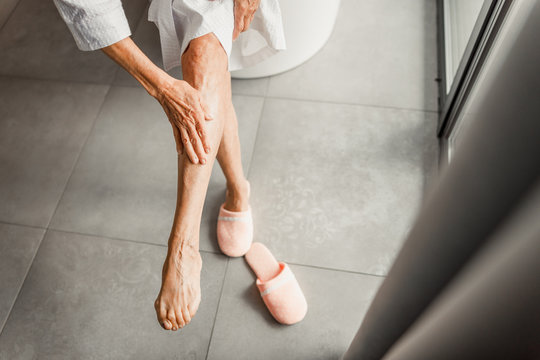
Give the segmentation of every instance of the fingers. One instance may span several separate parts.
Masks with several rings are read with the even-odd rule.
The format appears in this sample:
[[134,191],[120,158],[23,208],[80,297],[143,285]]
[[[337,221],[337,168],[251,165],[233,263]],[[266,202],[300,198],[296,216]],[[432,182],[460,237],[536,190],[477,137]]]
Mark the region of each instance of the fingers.
[[200,161],[199,160],[194,150],[193,145],[187,130],[183,127],[180,127],[180,132],[182,140],[183,147],[186,152],[186,154],[191,161],[192,163],[196,164]]
[[211,149],[209,137],[206,130],[206,121],[214,119],[208,107],[204,102],[200,93],[185,81],[182,81],[177,84],[180,88],[178,98],[166,99],[161,102],[163,107],[173,127],[173,134],[175,138],[177,150],[178,154],[183,154],[184,150],[190,161],[195,164],[206,164],[206,154],[210,153]]
[[199,102],[203,111],[205,116],[205,120],[212,120],[213,118],[213,116],[212,116],[209,108],[203,100],[202,97],[199,100]]
[[236,40],[241,32],[243,31],[244,27],[244,17],[240,15],[237,16],[235,10],[235,24],[233,32],[233,40]]
[[233,40],[237,40],[236,39],[240,34],[241,33],[247,31],[254,17],[255,13],[256,12],[254,12],[243,15],[241,15],[238,17],[235,16],[235,25],[233,33]]
[[210,148],[209,144],[208,135],[204,125],[204,121],[200,117],[194,121],[189,122],[183,126],[179,124],[179,126],[172,124],[174,137],[176,142],[176,146],[178,154],[183,154],[184,149],[190,161],[195,164],[200,164],[204,165],[206,162],[206,154],[210,152]]
[[[187,108],[187,113],[184,112],[184,117],[183,125],[178,126],[180,129],[184,128],[190,142],[189,146],[186,145],[186,141],[183,134],[181,134],[183,147],[192,148],[193,151],[186,149],[188,155],[191,161],[196,164],[199,163],[204,165],[206,162],[206,155],[211,151],[209,140],[206,129],[206,119],[213,119],[207,106],[202,99],[202,96],[197,92],[191,94],[190,102],[191,106]],[[197,156],[193,156],[194,153]]]
[[195,152],[198,157],[200,163],[204,165],[206,162],[205,153],[206,155],[200,136],[200,134],[197,129],[195,125],[191,124],[190,123],[188,130],[189,132],[192,145]]
[[172,122],[171,125],[173,129],[173,133],[176,145],[176,149],[178,154],[183,154],[183,145],[180,133],[177,127]]
[[204,152],[207,154],[209,153],[211,149],[209,145],[208,135],[204,126],[203,123],[198,123],[195,130],[200,138],[202,147],[204,148]]
[[241,32],[248,30],[250,24],[259,5],[260,1],[248,1],[236,0],[234,3],[234,12],[235,24],[233,32],[233,41],[239,36]]
[[202,138],[204,137],[204,141],[206,141],[206,133],[204,129],[204,121],[198,115],[195,124],[191,122],[187,124],[187,129],[188,133],[193,149],[199,160],[199,164],[206,164],[206,151],[205,151]]
[[207,133],[205,127],[206,127],[205,120],[211,120],[214,118],[210,114],[210,112],[207,106],[200,96],[199,101],[200,107],[196,114],[196,132],[199,139],[200,137],[205,154],[209,153],[211,149]]
[[234,4],[234,22],[235,24],[233,32],[233,40],[237,40],[236,39],[243,30],[244,28],[244,17],[247,10],[247,9],[243,2],[241,1],[235,1]]
[[255,13],[256,12],[251,12],[253,13],[246,14],[244,17],[243,25],[244,27],[242,31],[243,32],[247,30],[248,30],[249,26],[250,25]]

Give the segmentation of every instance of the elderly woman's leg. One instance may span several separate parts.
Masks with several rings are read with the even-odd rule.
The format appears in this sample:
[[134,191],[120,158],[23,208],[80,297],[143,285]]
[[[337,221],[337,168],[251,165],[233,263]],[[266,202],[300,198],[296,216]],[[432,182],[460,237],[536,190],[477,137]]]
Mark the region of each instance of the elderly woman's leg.
[[248,208],[248,186],[247,181],[244,175],[241,160],[240,143],[238,133],[238,123],[233,107],[230,115],[226,119],[223,135],[217,155],[217,159],[223,171],[227,181],[227,194],[224,208],[231,211],[246,211]]
[[199,232],[202,210],[213,163],[219,147],[227,117],[233,112],[231,98],[230,75],[227,69],[227,56],[218,39],[211,33],[193,40],[182,56],[182,66],[184,79],[192,86],[200,91],[214,119],[205,123],[211,149],[205,165],[191,163],[185,154],[178,157],[178,188],[177,203],[174,221],[169,240],[167,256],[163,268],[161,289],[155,303],[158,320],[167,329],[178,329],[188,324],[197,310],[200,302],[200,272],[202,263],[199,251]]

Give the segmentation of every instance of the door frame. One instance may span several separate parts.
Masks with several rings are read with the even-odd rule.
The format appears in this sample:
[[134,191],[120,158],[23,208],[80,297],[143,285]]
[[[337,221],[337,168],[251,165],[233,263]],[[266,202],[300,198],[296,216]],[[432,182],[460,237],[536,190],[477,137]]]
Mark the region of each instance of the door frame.
[[441,139],[441,163],[448,163],[448,139],[458,121],[460,113],[475,82],[488,54],[497,33],[501,26],[513,0],[485,0],[471,34],[450,89],[447,94],[446,71],[446,54],[444,14],[444,0],[437,0],[438,53],[439,115],[437,134]]

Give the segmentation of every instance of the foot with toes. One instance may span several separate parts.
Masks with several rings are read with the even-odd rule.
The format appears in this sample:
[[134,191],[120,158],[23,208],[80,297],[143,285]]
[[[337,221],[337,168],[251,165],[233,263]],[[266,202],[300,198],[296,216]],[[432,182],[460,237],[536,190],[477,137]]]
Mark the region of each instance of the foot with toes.
[[158,321],[164,329],[175,331],[187,325],[191,320],[197,311],[201,300],[200,279],[200,274],[202,266],[202,260],[198,250],[188,249],[176,254],[168,253],[163,266],[162,275],[162,284],[161,289],[155,302],[155,308]]

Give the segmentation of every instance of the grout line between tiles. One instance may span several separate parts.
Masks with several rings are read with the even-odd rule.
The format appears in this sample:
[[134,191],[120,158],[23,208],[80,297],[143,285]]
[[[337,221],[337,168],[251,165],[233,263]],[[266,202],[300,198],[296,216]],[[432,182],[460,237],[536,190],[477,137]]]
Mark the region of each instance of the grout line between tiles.
[[[432,114],[439,114],[438,110],[432,110],[422,109],[391,106],[377,105],[361,103],[346,102],[332,101],[327,101],[314,99],[310,99],[292,98],[286,97],[250,94],[237,94],[233,93],[233,95],[238,96],[253,97],[257,98],[264,97],[265,99],[282,100],[288,101],[307,102],[326,104],[341,105],[354,106],[379,109],[396,110],[425,113]],[[129,86],[127,85],[121,85],[124,86]]]
[[216,323],[220,305],[224,290],[227,272],[230,260],[228,256],[224,271],[223,278],[218,301],[216,308],[215,314],[210,336],[206,353],[205,360],[209,359],[208,358],[210,348]]
[[246,177],[249,181],[249,178],[251,171],[255,153],[257,145],[257,141],[259,137],[259,135],[261,124],[263,119],[266,106],[266,97],[263,97],[263,102],[261,110],[258,121],[256,133],[255,134],[255,138],[253,144],[253,148],[250,157],[250,162],[248,166]]
[[382,278],[386,278],[386,275],[382,275],[374,274],[358,271],[341,269],[337,269],[328,267],[314,265],[298,263],[291,262],[287,261],[286,263],[290,265],[305,267],[313,268],[323,270],[331,271],[335,271],[360,275],[370,276],[375,277]]
[[268,83],[267,81],[266,88],[264,94],[265,97],[269,95],[268,94],[270,87],[270,83],[272,79],[275,76],[269,76],[268,79]]
[[27,277],[33,264],[35,258],[46,235],[47,235],[48,231],[49,230],[45,229],[37,247],[30,261],[23,278],[15,297],[14,298],[12,302],[4,322],[1,324],[0,331],[0,336],[2,335],[4,328],[12,314],[12,311],[18,298],[23,287]]
[[109,85],[102,102],[96,115],[92,123],[89,131],[78,154],[72,167],[61,194],[57,202],[54,210],[47,224],[47,229],[48,229],[56,213],[67,188],[69,184],[71,178],[79,162],[81,155],[84,151],[88,142],[88,141],[94,130],[98,119],[102,112],[105,104],[112,88],[113,87]]
[[[155,246],[167,248],[169,246],[166,244],[159,244],[136,240],[108,236],[106,235],[100,235],[88,233],[66,230],[51,228],[47,230],[63,233],[98,238],[110,240],[140,244],[145,245]],[[219,252],[215,252],[215,251],[199,249],[200,252],[212,254],[222,254]]]
[[[310,99],[293,98],[276,96],[249,94],[242,94],[233,92],[232,95],[239,96],[253,97],[269,99],[294,101],[303,102],[308,102],[324,104],[344,105],[355,106],[379,109],[399,110],[432,114],[438,115],[438,110],[432,110],[412,108],[392,106],[377,105],[362,103],[345,102]],[[109,83],[102,83],[89,81],[56,79],[19,76],[0,74],[0,78],[15,79],[34,81],[43,81],[61,83],[72,83],[86,85],[94,85],[107,86],[119,88],[140,88],[140,85],[114,84],[113,82]]]
[[104,96],[103,100],[97,113],[93,121],[90,129],[82,147],[78,154],[73,166],[67,179],[64,186],[62,193],[59,198],[57,202],[54,210],[48,222],[43,235],[38,245],[26,272],[22,282],[18,291],[9,310],[8,315],[5,322],[2,326],[0,333],[0,337],[6,324],[11,314],[14,306],[19,296],[21,290],[25,282],[34,260],[39,250],[44,239],[47,235],[49,231],[49,226],[57,211],[58,207],[68,185],[72,175],[83,151],[90,136],[94,128],[98,118],[101,113],[108,94],[112,88],[109,86]]
[[59,79],[54,79],[42,77],[32,77],[20,75],[16,75],[2,74],[0,72],[0,78],[3,78],[13,80],[39,81],[49,82],[63,84],[70,84],[89,85],[111,86],[111,83],[98,82],[92,81],[73,80]]
[[[130,87],[132,86],[114,85],[100,84],[95,85],[108,86],[102,103],[95,117],[84,143],[79,152],[69,175],[64,186],[62,193],[48,222],[46,228],[19,224],[11,224],[14,225],[31,227],[45,230],[45,231],[28,267],[23,280],[9,310],[8,314],[0,329],[0,335],[1,335],[7,323],[28,274],[33,264],[35,258],[45,237],[49,231],[55,231],[109,239],[156,246],[166,247],[166,245],[145,242],[127,239],[109,237],[50,228],[50,224],[54,217],[77,165],[97,122],[97,120],[102,111],[108,95],[113,87]],[[264,95],[263,101],[251,156],[250,164],[248,164],[247,178],[249,178],[255,153],[261,125],[264,115],[267,99],[272,99],[311,102],[359,106],[378,108],[385,108],[432,113],[437,113],[435,111],[401,108],[359,104],[323,101],[304,99],[298,99],[270,96]],[[230,259],[227,259],[219,298],[206,354],[206,358],[208,358],[211,343],[225,285],[225,279]],[[287,262],[292,265],[308,267],[331,271],[337,271],[384,278],[385,276],[353,271],[303,264]],[[25,78],[28,80],[41,80],[54,82],[73,83],[69,81],[49,79],[45,79]],[[261,97],[256,95],[245,95],[239,94],[240,96]],[[211,251],[199,250],[202,252],[215,253]],[[88,84],[87,82],[79,82],[77,83]],[[266,93],[269,86],[267,85]],[[7,223],[2,221],[1,223]]]
[[[222,298],[225,285],[225,281],[229,263],[231,258],[227,258],[227,261],[224,273],[222,285],[218,302],[216,309],[216,312],[214,316],[214,320],[209,341],[205,359],[206,360],[208,359],[209,352],[211,344],[213,338],[214,330],[217,319],[217,317],[221,303]],[[253,161],[253,157],[255,150],[257,142],[260,127],[264,112],[266,100],[266,97],[263,97],[263,103],[259,117],[259,120],[257,126],[257,130],[255,135],[255,139],[253,143],[254,144],[250,158],[250,162],[247,170],[246,178],[249,179],[249,175],[251,170],[251,165]]]
[[[46,232],[56,232],[104,239],[146,245],[166,248],[169,245],[163,244],[159,244],[136,240],[115,237],[104,235],[100,235],[67,230],[58,229],[49,227],[48,229],[42,227],[23,225],[25,224],[19,224],[0,221],[0,224],[12,225],[16,226],[33,228],[37,229],[46,230]],[[365,272],[328,267],[308,264],[286,261],[287,264],[330,271],[335,271],[383,278],[387,277],[385,275],[373,274]],[[199,249],[200,252],[205,253],[218,255],[222,255],[221,252],[209,250]]]
[[22,0],[18,0],[17,2],[9,14],[6,18],[4,22],[0,27],[0,31],[4,30],[3,29],[9,21],[15,12],[15,11],[20,4]]
[[159,244],[142,241],[122,238],[102,235],[81,232],[75,231],[58,229],[54,228],[49,228],[49,230],[62,233],[78,235],[91,237],[96,238],[101,238],[115,241],[128,242],[148,245],[152,245],[162,247],[167,247],[167,245],[163,244]]
[[24,224],[20,223],[11,222],[0,220],[0,224],[15,226],[31,228],[45,230],[47,230],[47,228],[45,227],[33,225]]
[[[133,41],[135,41],[134,37],[137,32],[137,31],[147,16],[148,12],[149,5],[146,5],[139,19],[137,20],[133,30],[130,29],[131,34],[130,36]],[[114,85],[119,75],[124,69],[120,66],[116,66],[116,69],[112,77],[112,81],[111,81],[110,85]],[[135,87],[139,87],[140,84],[137,83],[137,86],[132,86]]]
[[432,110],[412,108],[393,106],[378,105],[361,103],[346,102],[334,101],[323,100],[311,99],[293,98],[276,96],[268,96],[267,94],[266,98],[270,99],[283,100],[303,102],[310,102],[327,104],[356,106],[372,108],[381,109],[398,110],[407,111],[420,112],[434,114],[438,114],[438,110]]
[[[167,248],[167,244],[159,244],[136,240],[94,234],[53,228],[49,227],[48,229],[43,227],[9,222],[0,220],[0,224],[31,228],[43,230],[47,232],[51,231],[70,234],[106,239],[116,241],[120,241],[133,243]],[[384,278],[387,276],[359,271],[341,269],[314,265],[294,262],[287,261],[287,264],[298,266],[307,267],[324,270],[342,272],[377,277]],[[221,255],[221,252],[209,250],[199,249],[199,251],[204,253]]]

